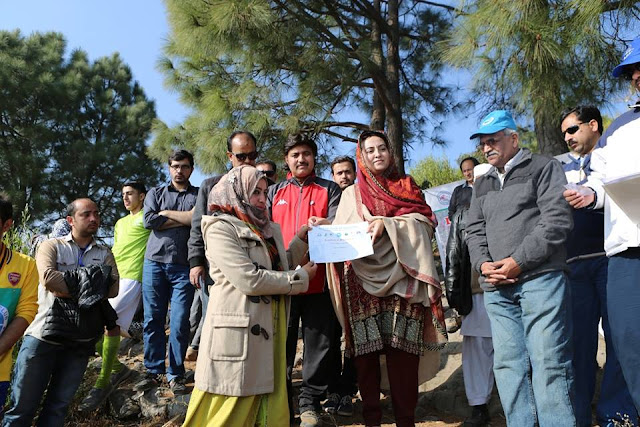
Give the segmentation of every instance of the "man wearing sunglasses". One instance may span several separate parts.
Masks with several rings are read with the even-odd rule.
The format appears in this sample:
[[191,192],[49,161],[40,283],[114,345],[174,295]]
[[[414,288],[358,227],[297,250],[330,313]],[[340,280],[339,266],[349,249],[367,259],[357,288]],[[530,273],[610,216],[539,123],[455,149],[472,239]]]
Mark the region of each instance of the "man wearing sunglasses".
[[[567,262],[569,266],[568,282],[571,289],[574,353],[573,364],[575,373],[576,397],[574,403],[578,426],[592,426],[591,402],[594,394],[597,365],[596,358],[598,348],[598,324],[601,318],[605,335],[607,354],[596,413],[598,425],[611,425],[615,421],[623,425],[622,414],[630,414],[635,412],[612,342],[606,304],[607,273],[608,261],[604,249],[604,209],[573,209],[574,227],[567,242]],[[602,116],[595,106],[581,105],[565,110],[561,116],[561,130],[570,151],[563,165],[568,182],[580,185],[584,184],[591,173],[591,154],[603,131]]]
[[[566,199],[575,209],[599,209],[604,207],[604,249],[609,258],[606,296],[611,339],[636,410],[640,412],[640,308],[640,227],[637,221],[632,219],[628,207],[619,205],[606,195],[602,183],[610,180],[640,173],[640,102],[630,106],[631,110],[614,120],[600,139],[591,156],[591,166],[592,172],[585,185],[595,190],[584,195],[574,189],[563,192]],[[640,38],[636,38],[624,54],[621,63],[613,69],[613,77],[623,77],[631,81],[632,88],[640,92]],[[628,200],[633,200],[637,203],[638,197],[636,193],[628,195]],[[637,413],[627,414],[634,424],[637,420]]]
[[265,173],[268,183],[268,187],[276,183],[275,181],[276,177],[277,169],[275,162],[268,160],[261,160],[256,163],[256,168],[261,171]]
[[[185,360],[192,361],[197,360],[200,337],[208,301],[208,287],[212,282],[207,272],[207,267],[204,244],[201,227],[201,217],[208,213],[207,204],[209,192],[216,185],[223,175],[217,175],[203,180],[199,189],[191,221],[191,228],[188,243],[189,279],[191,284],[198,290],[191,308],[190,323],[192,339],[188,349]],[[258,155],[256,138],[250,131],[239,130],[233,132],[227,139],[227,155],[232,168],[245,164],[254,166]]]

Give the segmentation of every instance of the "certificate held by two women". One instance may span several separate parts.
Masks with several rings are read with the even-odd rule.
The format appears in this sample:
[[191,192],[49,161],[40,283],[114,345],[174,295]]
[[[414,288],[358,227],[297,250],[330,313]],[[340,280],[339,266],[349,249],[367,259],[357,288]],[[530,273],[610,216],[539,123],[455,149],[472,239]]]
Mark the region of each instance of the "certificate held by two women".
[[328,225],[316,226],[310,229],[308,236],[310,260],[319,263],[327,263],[342,262],[362,258],[373,254],[373,248],[371,236],[367,231],[369,226],[367,222],[339,225]]

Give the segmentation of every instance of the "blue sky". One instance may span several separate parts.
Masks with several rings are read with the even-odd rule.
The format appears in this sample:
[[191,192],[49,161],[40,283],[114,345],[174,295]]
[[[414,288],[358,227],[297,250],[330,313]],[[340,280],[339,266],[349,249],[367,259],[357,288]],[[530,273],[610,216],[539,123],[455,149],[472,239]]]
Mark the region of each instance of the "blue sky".
[[[20,29],[25,36],[35,32],[57,31],[65,35],[68,51],[78,48],[87,51],[91,60],[117,52],[131,68],[135,79],[139,81],[149,98],[155,99],[158,117],[171,126],[180,123],[189,111],[180,103],[178,94],[166,88],[163,83],[163,76],[156,68],[156,64],[162,53],[162,48],[169,31],[164,3],[159,0],[135,1],[113,0],[108,2],[71,0],[43,1],[45,0],[4,1],[0,7],[0,29],[9,30]],[[439,157],[446,155],[453,164],[460,154],[474,150],[468,136],[475,128],[479,118],[471,111],[469,117],[451,116],[444,123],[444,138],[449,142],[445,148],[433,146],[428,142],[415,147],[407,163],[408,169],[430,154]],[[468,83],[462,73],[449,73],[447,82],[464,88]],[[609,114],[618,113],[623,109],[620,101],[609,111],[602,111]],[[197,186],[204,177],[196,171],[191,180]]]

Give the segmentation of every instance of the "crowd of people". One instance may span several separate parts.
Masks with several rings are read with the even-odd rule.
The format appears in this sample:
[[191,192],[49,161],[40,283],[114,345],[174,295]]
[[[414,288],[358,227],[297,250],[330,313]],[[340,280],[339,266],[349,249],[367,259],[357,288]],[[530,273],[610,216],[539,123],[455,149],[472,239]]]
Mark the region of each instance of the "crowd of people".
[[[259,158],[257,139],[249,131],[236,131],[227,138],[230,172],[204,180],[199,188],[190,184],[195,158],[183,149],[168,157],[169,183],[147,190],[143,182],[124,182],[121,198],[129,214],[116,222],[112,248],[95,241],[101,218],[96,202],[82,196],[68,205],[65,219],[40,243],[33,259],[8,248],[1,239],[12,225],[13,207],[7,197],[0,196],[0,401],[9,400],[1,426],[31,426],[62,426],[91,356],[97,353],[103,361],[97,379],[77,409],[88,414],[101,407],[113,390],[135,373],[117,359],[121,336],[129,336],[132,321],[142,304],[145,371],[133,388],[142,392],[164,384],[176,395],[191,393],[184,426],[284,426],[299,420],[301,427],[321,426],[323,412],[352,416],[355,394],[361,395],[364,424],[377,427],[382,423],[381,391],[390,394],[396,426],[414,426],[419,386],[439,370],[439,351],[448,342],[441,297],[445,289],[449,305],[463,316],[461,325],[464,386],[471,410],[464,426],[485,426],[491,421],[488,406],[495,379],[508,426],[591,426],[600,323],[606,343],[606,362],[595,412],[597,425],[637,425],[640,395],[640,227],[626,204],[607,196],[607,184],[639,175],[640,104],[635,104],[604,131],[601,114],[594,106],[581,105],[564,110],[558,124],[571,153],[558,160],[521,148],[516,123],[506,109],[490,112],[472,134],[487,163],[468,156],[459,165],[466,182],[453,191],[448,218],[451,223],[443,289],[437,274],[431,242],[438,221],[412,177],[399,173],[386,133],[377,130],[363,131],[357,141],[355,159],[343,155],[331,162],[332,181],[315,175],[317,145],[307,134],[290,135],[282,148],[288,176],[278,183],[276,162]],[[317,264],[309,258],[309,229],[318,226],[351,224],[367,222],[374,254],[340,263]],[[640,39],[635,40],[612,75],[626,77],[640,92]],[[301,383],[296,401],[291,381],[300,337],[303,344]],[[194,389],[187,387],[185,361],[196,361]],[[22,343],[12,369],[12,348],[21,337]],[[639,191],[628,196],[637,203]]]

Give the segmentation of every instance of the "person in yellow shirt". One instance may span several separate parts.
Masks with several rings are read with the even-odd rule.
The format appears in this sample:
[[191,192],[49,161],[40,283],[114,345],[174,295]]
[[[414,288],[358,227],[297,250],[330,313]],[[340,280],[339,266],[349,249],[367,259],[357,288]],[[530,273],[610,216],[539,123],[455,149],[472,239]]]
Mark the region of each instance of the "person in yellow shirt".
[[3,236],[13,224],[13,206],[7,197],[0,193],[0,413],[6,399],[9,386],[12,363],[12,348],[21,337],[34,318],[38,307],[37,299],[38,281],[38,275],[35,260],[28,256],[12,250],[3,241]]

